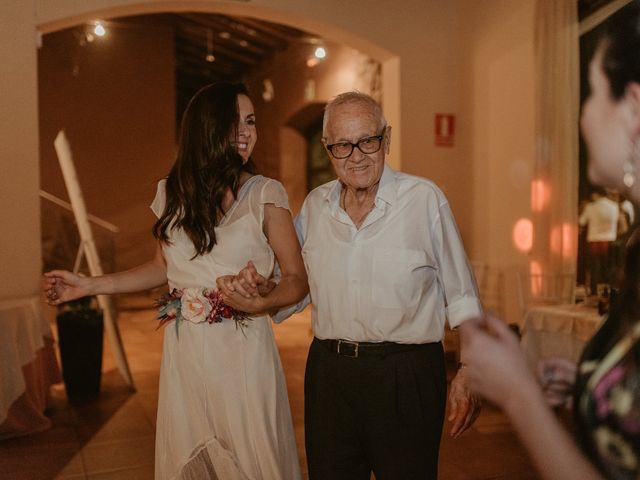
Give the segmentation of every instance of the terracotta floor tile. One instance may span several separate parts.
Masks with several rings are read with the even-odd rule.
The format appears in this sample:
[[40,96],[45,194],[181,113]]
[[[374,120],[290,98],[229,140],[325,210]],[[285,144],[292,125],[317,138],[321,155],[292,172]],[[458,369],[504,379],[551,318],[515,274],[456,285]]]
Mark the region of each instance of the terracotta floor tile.
[[121,405],[117,411],[98,429],[94,430],[94,426],[90,424],[79,427],[78,432],[81,439],[90,439],[93,444],[101,442],[111,442],[130,439],[153,436],[154,434],[154,427],[148,420],[145,411],[134,394],[125,403]]
[[130,469],[135,467],[152,466],[154,463],[154,436],[149,436],[111,442],[91,442],[82,448],[82,455],[86,471],[88,476],[99,473],[113,472],[117,470]]
[[146,480],[153,479],[153,474],[154,472],[153,465],[144,465],[144,466],[100,473],[92,473],[87,476],[87,480]]
[[82,475],[84,471],[82,462],[77,456],[79,447],[66,445],[57,447],[53,445],[44,447],[23,448],[17,451],[13,450],[8,456],[3,451],[3,445],[7,441],[0,443],[0,477],[4,480],[41,480],[54,478],[63,471],[76,475]]

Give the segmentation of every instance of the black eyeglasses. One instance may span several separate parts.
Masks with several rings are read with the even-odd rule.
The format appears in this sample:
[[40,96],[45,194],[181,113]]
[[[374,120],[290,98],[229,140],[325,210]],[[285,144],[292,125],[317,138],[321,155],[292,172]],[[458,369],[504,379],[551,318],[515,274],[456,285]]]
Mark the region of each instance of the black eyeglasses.
[[357,147],[363,154],[372,154],[378,152],[381,147],[384,134],[362,138],[357,143],[345,142],[340,142],[326,146],[326,147],[334,158],[339,159],[344,159],[348,157],[352,154],[354,148]]

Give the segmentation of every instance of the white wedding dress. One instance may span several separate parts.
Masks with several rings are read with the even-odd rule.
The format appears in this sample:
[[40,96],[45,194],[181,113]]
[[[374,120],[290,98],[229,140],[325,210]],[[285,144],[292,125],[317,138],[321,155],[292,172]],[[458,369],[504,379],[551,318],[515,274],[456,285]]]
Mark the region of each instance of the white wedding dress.
[[[296,480],[300,478],[299,464],[285,380],[269,316],[252,316],[245,328],[239,328],[231,318],[218,323],[180,321],[177,330],[174,321],[165,325],[156,431],[155,480]],[[169,288],[215,288],[217,276],[237,273],[251,259],[260,274],[269,277],[274,267],[274,254],[263,232],[264,204],[272,204],[280,208],[289,208],[286,192],[279,182],[260,176],[253,176],[241,187],[236,200],[216,229],[217,243],[210,253],[191,260],[194,254],[193,245],[184,232],[175,230],[170,233],[171,245],[162,245],[166,261]],[[165,180],[161,180],[151,208],[157,216],[162,213],[165,203]]]

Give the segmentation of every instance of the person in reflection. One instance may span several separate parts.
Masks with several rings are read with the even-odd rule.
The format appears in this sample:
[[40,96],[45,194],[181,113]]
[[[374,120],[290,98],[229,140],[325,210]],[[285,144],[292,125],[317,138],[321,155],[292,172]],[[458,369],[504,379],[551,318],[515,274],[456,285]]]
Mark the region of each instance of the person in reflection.
[[[542,361],[537,376],[530,372],[517,339],[500,319],[488,317],[465,322],[461,327],[462,340],[465,347],[469,383],[475,391],[502,407],[510,418],[543,477],[549,480],[579,479],[584,480],[598,479],[637,480],[640,475],[640,246],[638,230],[630,238],[620,296],[602,326],[587,345],[577,367],[569,362],[556,359]],[[590,153],[589,176],[594,183],[619,190],[637,205],[640,201],[640,183],[637,178],[640,160],[640,3],[635,1],[610,18],[610,31],[601,39],[590,64],[590,94],[582,109],[581,128]],[[545,402],[545,398],[553,405],[572,403],[578,446],[557,421]]]
[[591,193],[591,201],[584,206],[579,218],[579,225],[587,229],[586,237],[588,248],[588,272],[590,291],[591,295],[596,295],[598,284],[609,284],[612,276],[612,247],[617,237],[619,214],[619,204],[607,197],[605,189],[599,186],[594,186]]
[[[384,162],[390,146],[391,131],[378,104],[368,95],[352,91],[337,96],[325,108],[322,142],[339,178],[317,188],[308,195],[295,222],[310,283],[310,298],[275,317],[282,318],[305,307],[311,299],[314,336],[308,355],[305,379],[305,435],[310,480],[369,480],[372,470],[378,480],[436,479],[439,447],[445,415],[447,382],[442,342],[445,320],[453,327],[482,313],[476,286],[447,198],[432,181],[391,170]],[[474,422],[481,405],[466,387],[465,369],[459,369],[451,384],[449,398],[452,435],[458,436]],[[266,282],[249,267],[220,289],[233,293],[257,295],[256,287]]]
[[[156,258],[132,270],[96,277],[84,277],[60,270],[45,273],[45,292],[52,306],[87,295],[140,291],[169,283],[170,293],[159,300],[161,324],[170,323],[164,334],[156,430],[155,479],[195,479],[241,480],[246,479],[295,480],[301,476],[285,381],[267,311],[296,302],[308,292],[307,279],[284,188],[279,182],[254,174],[251,154],[257,138],[253,105],[243,84],[219,83],[202,88],[190,102],[183,117],[177,158],[167,178],[160,181],[151,207],[158,219],[153,230],[158,242]],[[247,299],[232,294],[227,296],[236,311],[221,302],[221,295],[214,287],[217,278],[237,272],[251,259],[257,272],[270,277],[276,258],[283,273],[280,283],[263,295]]]

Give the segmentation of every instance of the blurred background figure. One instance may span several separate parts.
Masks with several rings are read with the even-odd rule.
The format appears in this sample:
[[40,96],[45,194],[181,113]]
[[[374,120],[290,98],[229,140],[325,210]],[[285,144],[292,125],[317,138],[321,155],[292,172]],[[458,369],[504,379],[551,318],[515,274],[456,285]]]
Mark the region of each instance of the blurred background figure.
[[619,211],[618,203],[608,198],[603,187],[594,187],[591,194],[591,201],[585,205],[579,218],[579,226],[587,228],[587,243],[588,247],[587,258],[587,285],[589,286],[591,295],[596,294],[598,284],[609,284],[611,275],[610,246],[617,238]]

